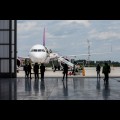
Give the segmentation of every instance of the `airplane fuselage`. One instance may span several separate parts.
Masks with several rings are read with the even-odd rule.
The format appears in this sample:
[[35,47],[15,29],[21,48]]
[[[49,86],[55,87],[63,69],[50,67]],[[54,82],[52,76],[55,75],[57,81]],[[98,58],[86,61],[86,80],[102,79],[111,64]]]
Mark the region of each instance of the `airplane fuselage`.
[[32,62],[37,63],[44,63],[46,61],[48,54],[44,46],[39,44],[38,44],[36,45],[35,45],[30,49],[29,56]]
[[37,63],[49,63],[49,61],[53,59],[58,57],[58,54],[56,53],[49,53],[48,49],[44,46],[39,44],[35,45],[30,49],[29,56],[32,62]]

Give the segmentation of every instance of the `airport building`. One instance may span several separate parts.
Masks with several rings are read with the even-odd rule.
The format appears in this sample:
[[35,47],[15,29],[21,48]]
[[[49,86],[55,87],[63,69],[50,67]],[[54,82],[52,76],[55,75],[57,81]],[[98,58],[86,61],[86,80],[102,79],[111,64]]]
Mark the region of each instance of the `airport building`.
[[16,66],[17,50],[17,20],[0,20],[0,78],[15,78],[17,77],[16,72]]

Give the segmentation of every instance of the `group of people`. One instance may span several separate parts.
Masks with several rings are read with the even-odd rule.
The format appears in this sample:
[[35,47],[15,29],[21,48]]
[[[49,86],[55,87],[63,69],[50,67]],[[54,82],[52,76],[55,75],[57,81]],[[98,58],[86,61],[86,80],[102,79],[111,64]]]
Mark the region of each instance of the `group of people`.
[[[31,70],[32,68],[30,62],[29,64],[25,64],[24,68],[25,74],[25,78],[29,78],[29,76],[31,80],[32,79],[31,76]],[[36,62],[33,68],[34,73],[35,77],[36,80],[38,78],[39,80],[39,64],[37,63]],[[67,80],[68,72],[68,65],[66,64],[64,64],[63,69],[63,80],[64,80],[65,75]],[[41,79],[42,80],[44,80],[45,64],[44,66],[43,62],[40,67]]]
[[[104,80],[103,78],[104,82],[105,83],[107,84],[109,80],[109,74],[111,71],[111,69],[109,65],[107,64],[109,63],[105,63],[105,65],[103,67],[102,72],[104,75]],[[100,77],[101,66],[98,64],[96,67],[97,74],[97,78],[101,78]]]
[[[103,67],[102,72],[104,75],[104,80],[103,78],[104,82],[105,83],[107,84],[109,80],[109,74],[111,71],[110,65],[107,64],[109,63],[105,63]],[[66,74],[66,79],[67,81],[68,71],[68,65],[66,64],[64,64],[63,69],[63,81]],[[100,78],[100,75],[101,67],[99,63],[96,67],[97,74],[97,78]],[[75,69],[76,68],[72,69],[75,70]],[[75,67],[75,66],[74,65],[74,67]]]
[[[44,78],[45,66],[44,66],[43,62],[39,68],[39,64],[37,63],[36,62],[33,68],[34,73],[35,77],[36,80],[38,78],[39,80],[39,69],[40,67],[41,79],[42,80],[44,80]],[[29,64],[25,64],[24,69],[25,73],[25,77],[28,78],[29,78],[29,74],[30,75],[30,79],[32,79],[31,76],[31,70],[32,68],[30,62]]]
[[[104,82],[104,83],[108,83],[109,78],[109,74],[111,71],[111,69],[109,65],[107,64],[109,63],[105,63],[105,65],[103,67],[102,72],[104,75],[104,80],[103,78]],[[30,74],[30,79],[32,79],[31,76],[31,70],[32,68],[30,63],[28,64],[27,64],[24,66],[25,76],[26,77],[28,78]],[[38,78],[39,80],[39,67],[38,63],[35,63],[33,70],[34,70],[35,78],[36,80]],[[63,81],[66,75],[66,79],[67,81],[68,73],[68,65],[66,64],[64,64],[63,69],[63,79],[62,79]],[[41,80],[45,80],[44,79],[45,65],[42,63],[40,67],[41,79]],[[96,67],[97,74],[97,78],[100,78],[100,75],[101,67],[99,63]]]

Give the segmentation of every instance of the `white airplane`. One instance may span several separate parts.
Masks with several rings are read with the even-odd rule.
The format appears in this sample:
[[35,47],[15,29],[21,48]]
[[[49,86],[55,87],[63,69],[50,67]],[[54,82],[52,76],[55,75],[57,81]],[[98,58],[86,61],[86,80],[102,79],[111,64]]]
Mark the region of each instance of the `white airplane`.
[[47,47],[45,47],[45,29],[44,27],[43,40],[43,45],[39,44],[35,45],[30,49],[29,54],[28,56],[30,57],[24,57],[26,58],[23,57],[18,57],[17,62],[17,66],[20,67],[21,66],[21,62],[22,58],[24,60],[27,58],[31,58],[29,59],[34,63],[40,63],[38,64],[45,63],[49,63],[49,61],[55,59],[59,57],[57,53],[51,53],[50,50],[49,51]]
[[58,57],[58,54],[56,53],[50,53],[48,49],[44,46],[39,44],[38,44],[36,45],[35,45],[30,49],[29,56],[32,62],[37,63],[50,63],[48,62],[52,59],[54,59]]

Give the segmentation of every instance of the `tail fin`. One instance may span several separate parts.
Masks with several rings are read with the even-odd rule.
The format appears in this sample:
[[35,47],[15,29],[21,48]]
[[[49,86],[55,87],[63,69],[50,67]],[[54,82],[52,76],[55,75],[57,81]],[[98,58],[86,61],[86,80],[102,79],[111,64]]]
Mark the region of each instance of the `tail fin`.
[[43,46],[45,46],[45,29],[44,27],[43,38]]

